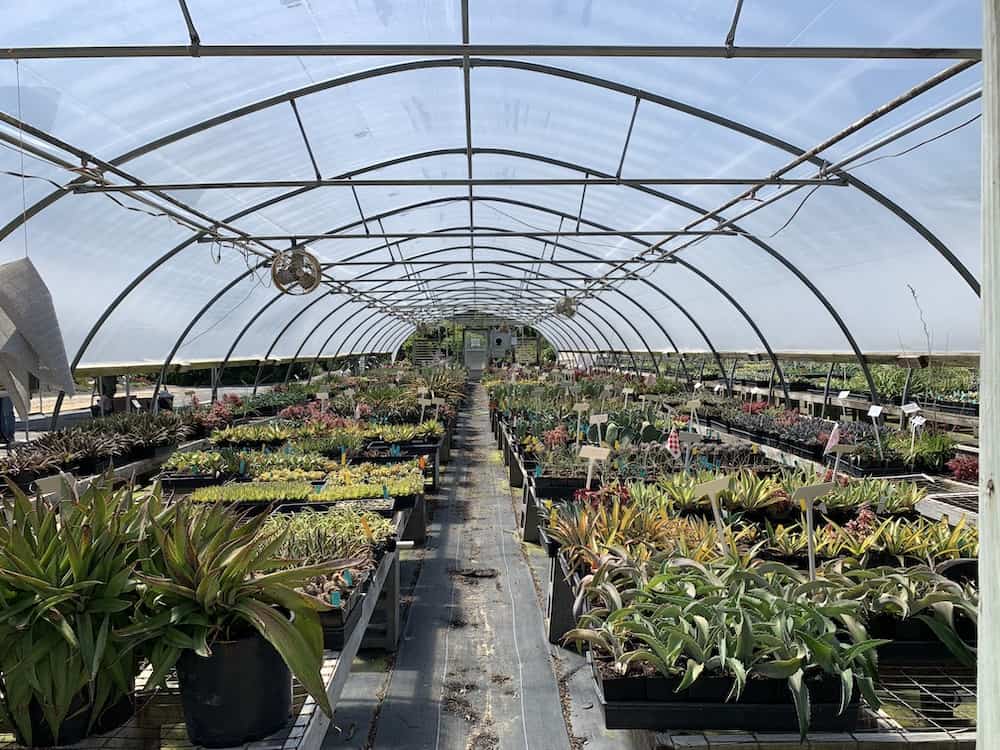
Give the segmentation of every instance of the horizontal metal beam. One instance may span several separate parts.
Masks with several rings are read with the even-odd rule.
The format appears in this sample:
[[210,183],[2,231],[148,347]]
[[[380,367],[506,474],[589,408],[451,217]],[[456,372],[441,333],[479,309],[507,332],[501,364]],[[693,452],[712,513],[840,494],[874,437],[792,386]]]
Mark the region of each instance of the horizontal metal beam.
[[344,239],[416,239],[450,237],[473,237],[477,238],[518,237],[595,237],[646,236],[661,237],[665,235],[690,236],[708,236],[712,235],[739,236],[745,233],[730,229],[722,230],[696,230],[674,229],[652,230],[624,230],[618,230],[540,231],[526,231],[470,232],[466,231],[458,232],[362,233],[338,233],[267,235],[255,235],[226,237],[221,240],[217,237],[202,237],[197,240],[201,244],[213,244],[229,241],[236,243],[247,241],[285,241],[302,242]]
[[981,48],[929,47],[820,46],[734,46],[710,45],[575,45],[513,44],[246,44],[238,45],[139,45],[44,46],[0,48],[0,59],[32,59],[244,57],[362,56],[379,57],[459,57],[480,56],[525,58],[550,57],[703,58],[830,59],[948,59],[981,60]]
[[298,187],[340,187],[356,189],[366,187],[449,187],[482,186],[620,186],[667,185],[684,186],[707,185],[735,186],[758,185],[793,186],[810,186],[819,185],[844,187],[848,185],[846,179],[834,177],[804,178],[756,177],[678,177],[575,177],[541,178],[347,178],[226,181],[163,183],[148,183],[140,185],[114,184],[83,184],[70,187],[73,193],[130,193],[156,190],[161,191],[252,189],[268,189]]
[[[413,275],[388,278],[374,278],[352,279],[352,284],[373,282],[386,283],[411,281],[417,278],[422,285],[446,280],[441,278],[418,277]],[[573,276],[549,276],[543,277],[548,281],[558,282],[567,281],[589,280],[595,277],[588,275],[577,275]],[[489,260],[476,261],[477,265],[489,266],[493,262]],[[630,276],[623,276],[612,279],[618,281],[635,280]],[[465,278],[471,281],[472,277],[466,274]],[[404,261],[396,261],[397,265],[404,264]],[[508,265],[508,261],[502,261],[503,265]],[[362,291],[367,291],[361,288]]]
[[[528,260],[513,260],[504,262],[519,265],[563,265],[584,264],[609,265],[618,261],[614,258],[601,259],[595,258],[557,257],[559,258],[540,258]],[[453,259],[436,261],[430,260],[413,260],[406,258],[405,265],[473,265],[485,265],[491,263],[491,259],[472,261],[468,259]],[[358,266],[386,266],[387,262],[383,260],[377,261],[365,261],[351,260],[349,261],[336,261],[324,262],[320,264],[325,268],[337,266],[351,267]],[[678,262],[671,259],[662,259],[657,258],[646,262],[653,264],[662,263],[673,263]],[[637,274],[631,273],[620,278],[624,279],[635,278]],[[347,278],[345,282],[354,282],[356,278]],[[395,260],[396,265],[403,265],[403,261]]]

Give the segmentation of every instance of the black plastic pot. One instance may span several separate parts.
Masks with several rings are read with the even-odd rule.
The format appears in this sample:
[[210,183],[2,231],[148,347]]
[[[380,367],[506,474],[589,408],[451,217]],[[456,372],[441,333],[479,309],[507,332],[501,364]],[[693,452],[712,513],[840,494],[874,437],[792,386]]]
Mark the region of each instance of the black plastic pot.
[[[543,475],[539,477],[532,477],[535,489],[535,496],[540,501],[545,499],[554,500],[573,500],[575,490],[586,488],[586,477],[548,477]],[[595,480],[592,485],[596,489],[600,484]]]
[[323,633],[324,648],[331,650],[341,650],[353,632],[361,616],[363,598],[362,581],[351,593],[342,607],[318,613]]
[[210,657],[201,657],[189,650],[183,652],[177,665],[183,711],[188,734],[192,743],[209,747],[231,747],[260,739],[278,731],[287,723],[291,710],[291,674],[277,650],[260,635],[254,634],[237,640],[214,642]]
[[33,699],[29,705],[28,712],[32,734],[32,740],[29,744],[15,726],[14,732],[18,744],[35,747],[47,747],[67,745],[76,743],[87,737],[91,714],[90,708],[87,704],[85,693],[80,693],[72,702],[66,718],[62,723],[59,729],[58,737],[54,738],[48,724],[45,720],[41,706]]
[[[88,731],[92,715],[92,706],[88,705],[86,693],[81,693],[73,700],[66,718],[60,727],[58,737],[53,738],[50,728],[44,717],[41,706],[34,700],[30,703],[28,712],[31,725],[33,747],[48,747],[68,745],[79,742],[90,735],[106,733],[118,728],[132,717],[135,710],[134,696],[131,692],[105,708],[93,723],[93,727]],[[29,745],[15,725],[14,732],[18,744]]]
[[[727,730],[791,732],[797,730],[798,722],[792,698],[785,680],[749,680],[739,702],[725,702],[731,686],[731,680],[723,678],[701,677],[686,691],[674,693],[681,678],[646,678],[647,699],[614,699],[603,691],[603,679],[595,668],[594,675],[598,694],[605,716],[605,726],[609,729],[670,730],[679,729],[723,731]],[[839,678],[825,675],[808,683],[811,698],[810,731],[849,731],[858,725],[862,716],[860,700],[857,691],[843,714],[839,713]],[[638,683],[643,678],[631,678]]]
[[[879,615],[872,618],[868,625],[869,636],[874,639],[888,639],[892,641],[877,648],[880,663],[906,664],[923,663],[954,663],[959,661],[937,637],[932,629],[924,622],[915,618],[901,620],[889,615]],[[977,636],[975,624],[960,614],[955,619],[956,632],[971,648],[975,648]]]

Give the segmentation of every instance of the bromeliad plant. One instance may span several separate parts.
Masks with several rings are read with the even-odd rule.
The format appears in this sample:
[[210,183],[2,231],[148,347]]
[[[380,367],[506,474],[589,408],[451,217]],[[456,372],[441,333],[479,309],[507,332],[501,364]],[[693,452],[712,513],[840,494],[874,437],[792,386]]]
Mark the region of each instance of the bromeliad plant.
[[268,445],[281,445],[297,435],[295,428],[289,425],[273,423],[259,424],[240,425],[224,428],[213,432],[210,439],[213,444],[227,446]]
[[306,502],[317,498],[312,485],[306,482],[249,482],[199,488],[192,493],[191,500],[196,503],[261,503],[265,504],[281,502]]
[[328,574],[344,566],[343,562],[290,568],[277,554],[284,536],[262,533],[267,515],[246,518],[216,506],[191,507],[181,503],[169,518],[153,520],[150,530],[155,543],[150,555],[142,561],[139,573],[141,599],[134,624],[118,632],[119,636],[144,643],[153,669],[150,684],[161,685],[186,649],[204,658],[211,654],[213,643],[259,634],[274,647],[296,677],[328,717],[333,714],[320,673],[323,637],[317,612],[329,609],[320,600],[297,591],[315,575]]
[[[134,644],[118,632],[129,625],[137,599],[135,570],[149,524],[162,522],[171,515],[159,504],[158,489],[147,501],[138,501],[130,487],[113,491],[110,476],[91,485],[86,492],[58,505],[32,500],[14,486],[0,519],[0,705],[5,719],[27,745],[56,743],[65,720],[81,717],[90,730],[104,710],[129,694],[137,661],[132,650]],[[40,713],[44,726],[35,725],[32,716]]]

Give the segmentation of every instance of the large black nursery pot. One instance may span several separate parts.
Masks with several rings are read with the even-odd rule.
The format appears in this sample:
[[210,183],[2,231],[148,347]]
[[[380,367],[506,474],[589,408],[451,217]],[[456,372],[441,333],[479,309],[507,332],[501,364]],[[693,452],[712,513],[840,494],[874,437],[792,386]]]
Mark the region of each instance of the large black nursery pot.
[[191,650],[184,651],[177,664],[183,711],[188,734],[192,743],[209,747],[231,747],[257,740],[277,732],[286,724],[290,716],[292,692],[290,671],[276,649],[260,635],[255,632],[242,638],[212,643],[210,657],[201,657]]
[[124,695],[112,704],[105,706],[101,714],[94,719],[92,727],[93,708],[86,690],[77,695],[71,703],[69,712],[60,727],[58,736],[53,738],[51,729],[45,719],[41,705],[34,700],[29,704],[28,713],[31,724],[32,738],[30,746],[15,725],[14,732],[18,744],[35,747],[50,747],[74,744],[93,734],[100,734],[114,730],[127,721],[134,714],[134,700],[132,694]]
[[29,703],[28,712],[32,734],[32,739],[30,746],[15,726],[15,738],[18,744],[34,747],[49,747],[73,744],[82,741],[88,734],[88,726],[90,722],[91,712],[85,693],[80,692],[71,703],[69,712],[59,728],[58,737],[53,738],[50,726],[45,720],[41,705],[34,699]]

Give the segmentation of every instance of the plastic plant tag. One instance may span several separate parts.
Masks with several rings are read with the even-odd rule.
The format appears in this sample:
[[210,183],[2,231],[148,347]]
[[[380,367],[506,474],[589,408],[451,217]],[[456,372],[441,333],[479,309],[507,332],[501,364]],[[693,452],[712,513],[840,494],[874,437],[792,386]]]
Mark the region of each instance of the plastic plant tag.
[[238,470],[240,475],[245,475],[247,470],[246,459],[240,459],[239,466]]
[[884,410],[882,406],[878,405],[871,405],[868,411],[868,416],[873,419],[879,418],[882,414]]
[[330,592],[330,604],[335,607],[339,607],[342,606],[342,601],[341,594],[339,591]]
[[586,482],[586,489],[589,491],[592,485],[593,473],[596,461],[606,461],[610,454],[610,449],[589,445],[580,447],[579,456],[588,460]]
[[541,477],[543,474],[543,467],[541,463],[537,463],[534,469],[534,477]]
[[695,391],[700,390],[702,389],[704,384],[700,381],[694,383],[693,388]]
[[346,465],[346,461],[347,453],[345,447],[340,447],[340,462],[342,466]]
[[838,394],[837,399],[843,401],[850,397],[850,390],[841,390]]
[[910,403],[903,404],[901,408],[902,412],[908,416],[912,416],[922,409],[916,402],[908,402]]
[[927,420],[926,417],[918,415],[912,418],[911,423],[914,427],[921,427],[926,424]]
[[801,487],[794,491],[791,499],[793,503],[799,505],[804,511],[806,515],[807,543],[809,574],[810,580],[816,580],[816,557],[814,533],[814,518],[813,507],[815,502],[820,498],[830,494],[837,486],[835,482],[829,482]]
[[718,384],[714,386],[713,391],[717,394],[722,392],[725,390],[725,386],[721,385],[722,384]]
[[388,486],[386,484],[382,484],[382,493],[383,499],[387,500],[390,498]]
[[345,582],[349,586],[353,586],[354,582],[353,577],[350,570],[343,570],[342,576]]
[[727,550],[725,535],[725,530],[718,498],[719,494],[730,487],[731,476],[725,476],[694,486],[695,497],[709,497],[718,537],[717,541],[721,552],[725,555]]

